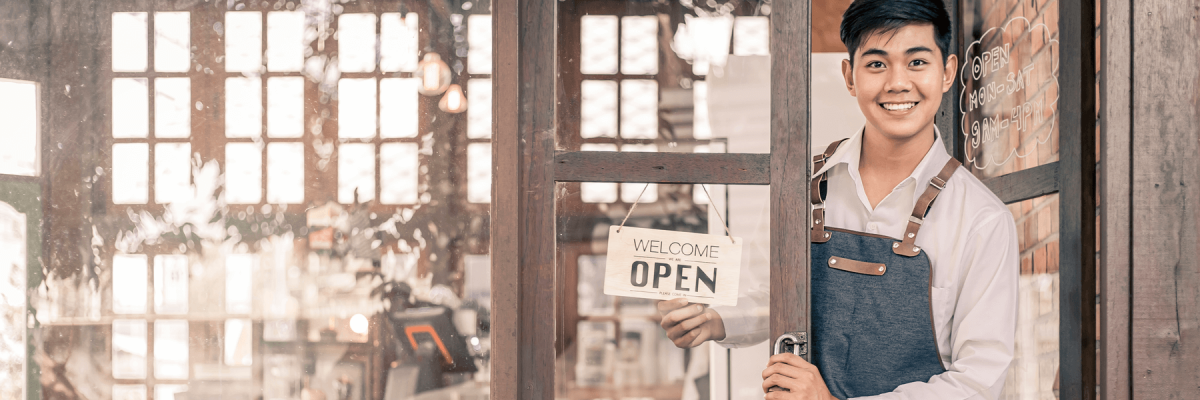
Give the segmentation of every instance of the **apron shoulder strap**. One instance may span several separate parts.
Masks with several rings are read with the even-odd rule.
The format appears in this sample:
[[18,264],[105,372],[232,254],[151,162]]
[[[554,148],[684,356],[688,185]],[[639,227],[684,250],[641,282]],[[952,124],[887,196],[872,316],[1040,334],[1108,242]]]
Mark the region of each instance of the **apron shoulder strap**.
[[[824,230],[824,197],[821,191],[821,185],[827,180],[827,172],[811,177],[810,186],[810,202],[812,206],[812,219],[813,227],[811,231],[811,242],[818,243],[823,243],[829,240],[830,234]],[[813,172],[818,171],[824,167],[828,159],[832,157],[841,144],[849,139],[841,139],[830,144],[827,148],[824,153],[813,156]]]
[[893,242],[893,252],[899,255],[912,257],[920,253],[920,249],[915,244],[917,234],[933,202],[962,163],[956,159],[951,158],[937,175],[931,179],[926,190],[917,201],[911,215],[905,232],[901,242]]

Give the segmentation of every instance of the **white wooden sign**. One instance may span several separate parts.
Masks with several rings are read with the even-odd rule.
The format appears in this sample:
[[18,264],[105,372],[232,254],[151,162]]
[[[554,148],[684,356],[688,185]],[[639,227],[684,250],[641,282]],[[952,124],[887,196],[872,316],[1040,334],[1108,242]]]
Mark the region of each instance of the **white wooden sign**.
[[736,305],[743,240],[726,236],[625,227],[618,232],[618,226],[610,226],[605,276],[604,293],[610,295],[663,300],[686,297],[690,302],[717,305]]

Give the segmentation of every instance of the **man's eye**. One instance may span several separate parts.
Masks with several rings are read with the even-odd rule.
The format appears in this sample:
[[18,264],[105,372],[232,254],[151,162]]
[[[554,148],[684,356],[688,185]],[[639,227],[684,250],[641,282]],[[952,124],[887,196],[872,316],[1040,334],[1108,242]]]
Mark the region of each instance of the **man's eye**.
[[877,61],[872,61],[867,64],[867,67],[872,68],[883,68],[884,66],[885,65],[881,62]]
[[909,64],[912,66],[920,66],[928,64],[925,60],[919,59],[915,60],[914,60]]

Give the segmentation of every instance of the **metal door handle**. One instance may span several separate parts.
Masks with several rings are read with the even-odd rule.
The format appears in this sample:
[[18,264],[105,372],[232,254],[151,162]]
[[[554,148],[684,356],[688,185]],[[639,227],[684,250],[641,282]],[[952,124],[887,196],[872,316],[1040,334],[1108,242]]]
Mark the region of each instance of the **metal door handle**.
[[[806,356],[808,353],[808,344],[806,332],[791,332],[780,335],[775,342],[772,355],[780,354],[784,352],[788,352],[800,356]],[[768,389],[768,392],[781,391],[789,391],[776,385]]]

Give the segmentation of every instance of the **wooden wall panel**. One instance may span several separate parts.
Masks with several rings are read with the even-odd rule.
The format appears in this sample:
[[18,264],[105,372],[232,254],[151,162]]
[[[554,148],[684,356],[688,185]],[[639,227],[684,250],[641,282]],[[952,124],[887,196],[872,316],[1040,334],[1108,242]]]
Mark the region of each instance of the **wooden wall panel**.
[[770,328],[771,340],[784,332],[809,331],[809,312],[808,267],[810,262],[809,247],[808,178],[811,174],[809,138],[810,120],[810,49],[809,25],[811,13],[809,1],[784,1],[775,3],[771,18],[771,113],[770,206],[771,210],[770,235]]
[[1200,21],[1200,0],[1139,0],[1132,2],[1132,79],[1132,158],[1133,166],[1132,265],[1133,289],[1132,397],[1150,399],[1200,399],[1200,312],[1200,238],[1197,225],[1200,207],[1200,179],[1196,155],[1200,150],[1200,107]]
[[1103,0],[1101,17],[1100,80],[1100,188],[1100,258],[1098,279],[1100,287],[1100,328],[1098,363],[1099,397],[1107,399],[1130,399],[1130,289],[1131,243],[1130,230],[1131,190],[1130,79],[1130,0]]
[[555,144],[555,14],[557,1],[498,0],[493,3],[493,94],[493,175],[491,216],[492,350],[491,397],[499,399],[548,400],[554,398],[555,314],[555,246],[553,159]]

